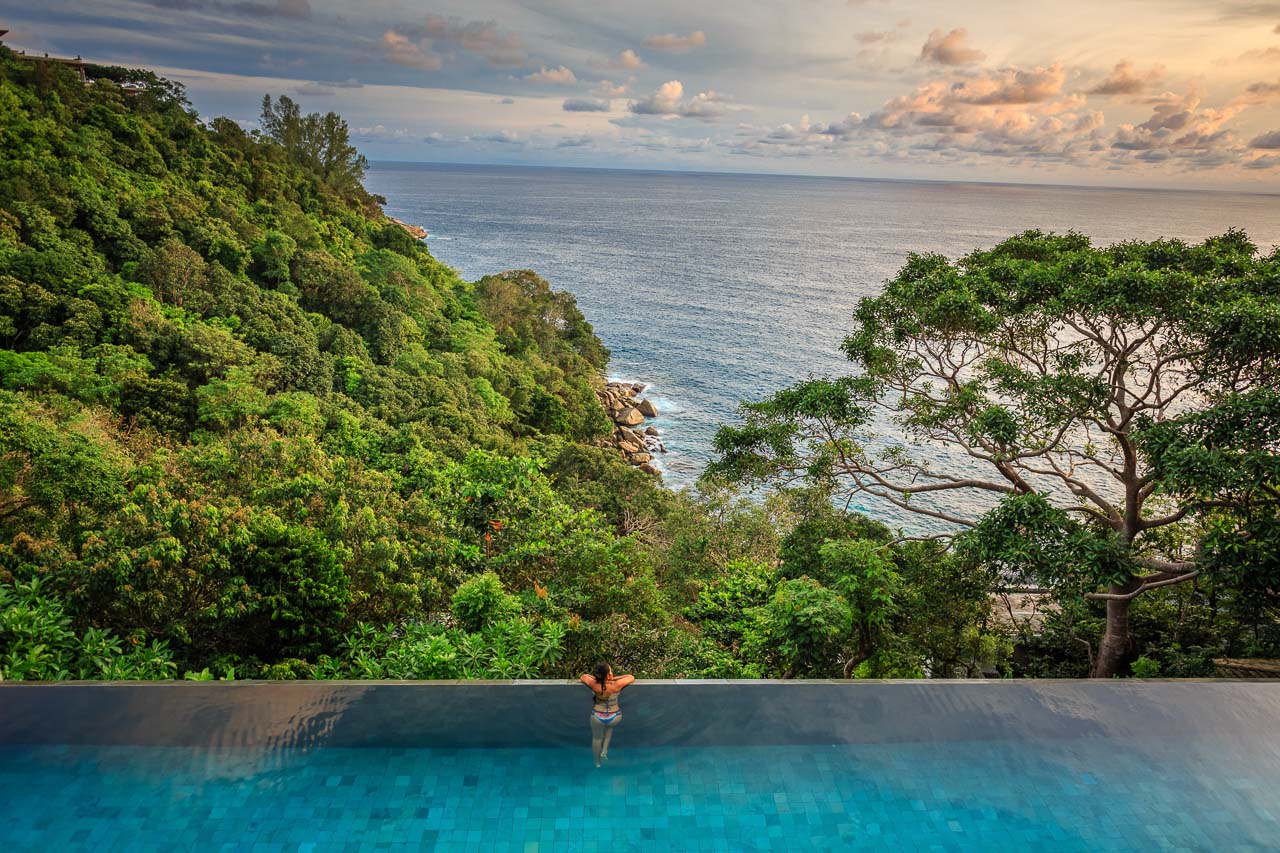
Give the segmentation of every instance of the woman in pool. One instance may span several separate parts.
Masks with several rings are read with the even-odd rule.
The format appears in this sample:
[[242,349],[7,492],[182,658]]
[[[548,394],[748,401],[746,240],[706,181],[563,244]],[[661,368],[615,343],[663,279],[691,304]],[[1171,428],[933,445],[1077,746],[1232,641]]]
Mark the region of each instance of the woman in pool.
[[613,729],[621,719],[621,712],[618,705],[618,693],[634,681],[634,677],[630,675],[615,677],[608,663],[601,661],[592,673],[583,674],[580,678],[581,682],[593,690],[594,702],[590,718],[593,754],[596,767],[600,767],[602,761],[607,761],[607,755]]

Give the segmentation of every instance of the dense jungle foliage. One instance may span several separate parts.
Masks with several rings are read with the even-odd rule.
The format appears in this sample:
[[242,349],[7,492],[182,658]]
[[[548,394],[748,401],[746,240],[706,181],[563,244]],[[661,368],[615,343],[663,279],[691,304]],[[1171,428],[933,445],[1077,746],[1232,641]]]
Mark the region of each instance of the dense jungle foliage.
[[[1014,631],[999,619],[991,595],[999,577],[935,541],[912,541],[833,504],[832,484],[817,481],[751,502],[710,479],[697,493],[673,493],[597,443],[612,427],[595,399],[610,355],[570,297],[527,270],[465,282],[393,222],[359,183],[365,166],[338,116],[304,116],[288,98],[264,102],[263,131],[247,132],[227,118],[201,123],[177,86],[142,71],[90,67],[91,86],[56,64],[24,62],[0,47],[0,679],[572,677],[605,656],[617,669],[651,677],[887,677],[1084,674],[1088,661],[1079,641],[1102,616],[1097,603],[1065,597],[1040,633]],[[1202,674],[1212,655],[1274,649],[1274,618],[1266,591],[1247,597],[1207,584],[1152,592],[1134,605],[1135,652],[1166,674]]]

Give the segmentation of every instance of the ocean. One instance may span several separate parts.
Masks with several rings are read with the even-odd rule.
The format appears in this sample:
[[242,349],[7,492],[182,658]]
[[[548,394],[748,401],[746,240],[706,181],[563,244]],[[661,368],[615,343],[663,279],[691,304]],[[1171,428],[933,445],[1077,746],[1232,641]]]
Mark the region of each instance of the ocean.
[[575,295],[580,308],[612,353],[610,376],[648,382],[668,454],[658,458],[668,486],[691,486],[712,454],[712,440],[719,425],[734,421],[739,401],[754,401],[807,376],[841,375],[851,367],[838,350],[858,299],[876,294],[912,251],[960,256],[1027,229],[1083,232],[1100,245],[1130,239],[1178,238],[1193,241],[1241,227],[1266,251],[1280,243],[1280,195],[869,180],[836,178],[492,166],[374,163],[365,181],[369,191],[386,196],[388,213],[428,229],[430,251],[470,280],[507,269],[528,268]]

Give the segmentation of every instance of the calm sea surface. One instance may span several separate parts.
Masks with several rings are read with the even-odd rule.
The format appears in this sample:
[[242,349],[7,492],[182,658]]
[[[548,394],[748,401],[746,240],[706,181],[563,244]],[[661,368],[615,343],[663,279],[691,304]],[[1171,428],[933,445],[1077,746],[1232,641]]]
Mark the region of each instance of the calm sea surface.
[[1245,229],[1264,250],[1280,243],[1280,196],[1210,193],[882,181],[797,177],[378,163],[365,181],[371,191],[387,196],[389,213],[429,229],[432,253],[470,279],[513,268],[534,268],[557,288],[569,290],[612,354],[611,375],[650,382],[668,452],[661,460],[667,484],[678,487],[694,481],[711,454],[711,441],[718,425],[733,420],[739,400],[755,400],[806,376],[839,374],[849,368],[838,350],[858,298],[876,294],[912,251],[959,256],[1030,228],[1083,231],[1101,245],[1126,239],[1179,238],[1196,241],[1234,227]]

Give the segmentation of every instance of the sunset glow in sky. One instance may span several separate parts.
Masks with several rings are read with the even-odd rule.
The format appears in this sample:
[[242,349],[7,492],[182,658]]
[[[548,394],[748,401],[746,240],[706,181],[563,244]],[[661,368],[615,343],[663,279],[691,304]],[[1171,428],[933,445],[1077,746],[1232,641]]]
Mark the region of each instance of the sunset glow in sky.
[[1070,3],[859,0],[590,2],[495,0],[428,2],[301,0],[104,0],[32,3],[0,0],[0,24],[8,47],[148,68],[183,82],[202,116],[227,115],[252,128],[263,93],[288,94],[309,110],[337,111],[349,121],[357,145],[371,159],[776,172],[883,177],[1280,190],[1280,3],[1239,0],[1076,0]]

